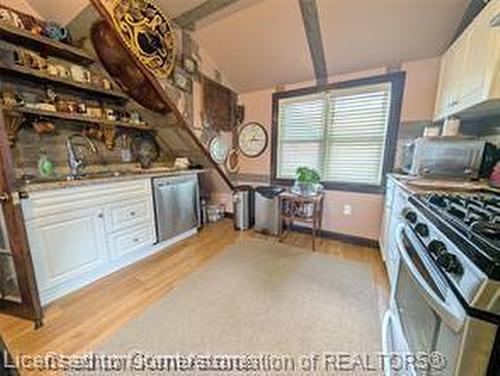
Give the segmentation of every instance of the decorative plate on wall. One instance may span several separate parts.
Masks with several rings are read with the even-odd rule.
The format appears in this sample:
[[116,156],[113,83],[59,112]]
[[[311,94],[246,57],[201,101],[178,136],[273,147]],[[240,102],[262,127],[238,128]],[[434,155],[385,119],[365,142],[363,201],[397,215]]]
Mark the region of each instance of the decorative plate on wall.
[[113,5],[113,22],[121,37],[127,45],[144,65],[154,74],[158,77],[168,77],[175,65],[175,38],[174,31],[168,18],[164,16],[156,5],[151,0],[137,0],[133,1],[123,0],[114,0]]
[[224,164],[228,155],[229,151],[229,147],[226,141],[220,136],[214,136],[209,143],[209,149],[210,155],[214,162],[218,164]]
[[160,152],[159,147],[155,139],[152,135],[148,134],[141,134],[134,137],[132,141],[131,148],[132,153],[134,157],[140,164],[142,168],[146,169],[150,167],[158,158]]
[[268,132],[262,124],[255,122],[251,122],[242,126],[238,134],[238,145],[240,150],[245,157],[252,158],[260,157],[267,147],[268,143]]
[[229,153],[227,158],[226,165],[228,171],[232,173],[234,173],[238,172],[239,168],[239,151],[236,149],[232,149]]

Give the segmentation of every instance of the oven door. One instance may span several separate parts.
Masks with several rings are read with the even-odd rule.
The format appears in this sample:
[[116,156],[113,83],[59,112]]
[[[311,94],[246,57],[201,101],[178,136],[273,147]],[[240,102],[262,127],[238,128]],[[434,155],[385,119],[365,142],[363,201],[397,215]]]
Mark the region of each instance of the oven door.
[[[430,353],[434,351],[444,352],[448,355],[456,354],[460,345],[459,337],[463,331],[467,316],[465,311],[425,248],[409,226],[402,224],[397,229],[397,245],[401,258],[398,275],[393,293],[393,302],[395,306],[395,313],[409,352],[414,354],[418,352]],[[445,342],[443,337],[445,334],[454,340],[450,343],[446,343],[447,350],[442,348]]]

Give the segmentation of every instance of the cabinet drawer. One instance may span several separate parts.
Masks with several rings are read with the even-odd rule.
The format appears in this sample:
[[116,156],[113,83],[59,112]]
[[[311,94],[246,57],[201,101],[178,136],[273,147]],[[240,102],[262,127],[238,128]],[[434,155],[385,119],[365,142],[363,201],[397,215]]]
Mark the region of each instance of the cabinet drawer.
[[152,218],[152,210],[150,201],[146,200],[140,200],[138,201],[116,204],[109,207],[106,214],[106,228],[108,232],[113,232],[144,222],[146,222]]
[[155,236],[153,226],[149,223],[145,222],[137,226],[116,233],[108,236],[108,246],[111,258],[113,260],[119,259],[129,253],[142,248],[150,246],[155,242]]

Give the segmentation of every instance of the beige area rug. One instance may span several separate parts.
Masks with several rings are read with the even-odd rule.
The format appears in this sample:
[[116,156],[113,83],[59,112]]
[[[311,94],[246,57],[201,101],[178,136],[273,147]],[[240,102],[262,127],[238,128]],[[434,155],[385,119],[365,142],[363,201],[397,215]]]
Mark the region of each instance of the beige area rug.
[[[245,370],[254,370],[253,374],[333,374],[332,362],[337,362],[339,353],[364,354],[380,351],[380,327],[375,288],[372,283],[371,271],[368,265],[344,260],[333,256],[250,239],[231,246],[201,269],[184,280],[173,290],[138,317],[130,321],[96,350],[97,354],[122,354],[126,364],[114,359],[99,360],[108,368],[126,366],[127,372],[122,369],[116,374],[150,375],[153,366],[163,371],[154,374],[165,374],[179,366],[183,371],[169,374],[194,375],[246,374]],[[344,367],[341,374],[367,374],[356,367],[353,373]],[[86,374],[110,374],[110,372],[87,372]],[[136,354],[137,350],[150,355]],[[307,373],[313,366],[316,372]],[[139,372],[143,367],[150,372]],[[328,361],[331,367],[325,372]]]

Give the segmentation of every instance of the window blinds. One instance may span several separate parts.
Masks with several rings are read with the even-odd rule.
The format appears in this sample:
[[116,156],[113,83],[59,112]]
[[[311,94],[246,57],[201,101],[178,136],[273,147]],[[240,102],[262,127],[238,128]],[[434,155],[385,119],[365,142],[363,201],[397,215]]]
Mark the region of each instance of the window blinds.
[[324,181],[346,183],[380,185],[382,180],[384,154],[388,127],[391,98],[391,85],[388,83],[379,85],[360,86],[355,88],[335,90],[317,95],[304,96],[280,101],[279,108],[278,151],[278,178],[294,178],[296,167],[305,166],[317,169]]
[[294,178],[296,169],[301,166],[307,166],[318,171],[322,171],[322,164],[324,129],[326,109],[326,95],[318,95],[296,98],[280,101],[279,108],[278,160],[278,176],[281,178]]

